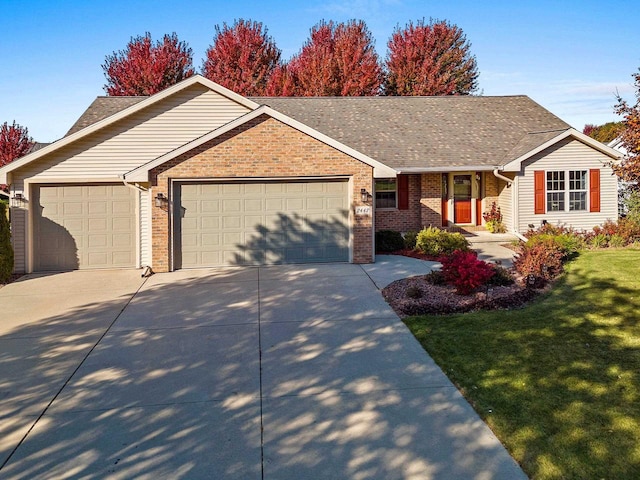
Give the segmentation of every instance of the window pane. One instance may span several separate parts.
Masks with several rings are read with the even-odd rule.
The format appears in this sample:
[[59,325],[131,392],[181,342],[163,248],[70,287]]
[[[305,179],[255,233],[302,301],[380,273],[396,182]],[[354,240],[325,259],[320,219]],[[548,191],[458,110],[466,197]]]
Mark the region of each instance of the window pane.
[[547,190],[552,191],[560,191],[565,189],[565,171],[547,171]]
[[586,192],[569,192],[569,210],[574,211],[586,210]]
[[586,185],[587,171],[569,171],[569,190],[586,190]]
[[553,192],[551,193],[547,193],[547,212],[560,211],[565,211],[564,200],[564,192]]
[[393,192],[382,192],[376,191],[376,208],[396,208],[396,195],[395,191]]
[[387,191],[396,191],[396,179],[377,179],[375,182],[375,188],[376,192]]

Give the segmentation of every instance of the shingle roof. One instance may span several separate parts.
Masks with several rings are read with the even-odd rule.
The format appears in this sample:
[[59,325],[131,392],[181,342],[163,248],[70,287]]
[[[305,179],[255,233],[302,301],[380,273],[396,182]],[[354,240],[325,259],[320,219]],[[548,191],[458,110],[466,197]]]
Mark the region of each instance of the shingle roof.
[[395,169],[483,166],[488,167],[502,165],[526,152],[518,154],[523,146],[529,151],[548,140],[548,135],[539,135],[534,133],[555,131],[552,137],[571,127],[526,96],[485,97],[481,96],[443,96],[439,97],[373,97],[251,98],[256,102],[265,104]]
[[[503,165],[542,144],[568,129],[569,125],[526,96],[487,97],[483,96],[444,96],[435,97],[251,97],[253,101],[266,105],[325,134],[358,151],[395,169],[429,169],[459,167],[492,167]],[[69,131],[68,135],[141,101],[148,97],[98,97]]]
[[115,96],[111,97],[105,96],[100,96],[95,99],[87,109],[74,124],[65,135],[65,137],[70,135],[82,129],[108,117],[118,112],[147,98],[146,96]]

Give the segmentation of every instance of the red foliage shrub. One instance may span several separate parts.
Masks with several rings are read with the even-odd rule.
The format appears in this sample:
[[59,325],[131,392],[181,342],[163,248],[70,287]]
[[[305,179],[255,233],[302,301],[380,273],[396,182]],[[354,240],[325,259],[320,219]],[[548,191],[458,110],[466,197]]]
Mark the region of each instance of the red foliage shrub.
[[540,287],[556,277],[563,271],[563,252],[552,238],[545,241],[540,241],[533,244],[524,244],[520,247],[520,251],[514,260],[514,267],[519,274],[528,279],[528,283],[535,287]]
[[609,237],[616,235],[620,237],[624,245],[628,245],[636,241],[640,241],[640,224],[629,218],[622,218],[616,222],[608,220],[600,227],[597,226],[593,228],[594,234],[603,234]]
[[447,283],[455,287],[458,294],[465,295],[469,294],[479,287],[486,284],[489,279],[495,274],[494,268],[488,263],[478,259],[475,253],[466,251],[456,250],[450,255],[440,259],[442,266],[442,272]]

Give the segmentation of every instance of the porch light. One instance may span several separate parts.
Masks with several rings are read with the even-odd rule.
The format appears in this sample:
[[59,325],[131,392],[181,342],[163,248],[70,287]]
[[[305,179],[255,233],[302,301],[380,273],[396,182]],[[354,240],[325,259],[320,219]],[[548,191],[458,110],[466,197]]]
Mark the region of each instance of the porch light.
[[155,200],[155,206],[158,207],[162,207],[168,204],[168,198],[164,196],[164,194],[160,192],[156,195]]
[[367,203],[372,196],[369,194],[365,188],[362,188],[360,192],[361,194],[361,199],[362,203]]
[[25,202],[25,198],[22,193],[15,193],[13,197],[11,197],[12,202],[14,206],[18,207],[22,207],[23,206]]

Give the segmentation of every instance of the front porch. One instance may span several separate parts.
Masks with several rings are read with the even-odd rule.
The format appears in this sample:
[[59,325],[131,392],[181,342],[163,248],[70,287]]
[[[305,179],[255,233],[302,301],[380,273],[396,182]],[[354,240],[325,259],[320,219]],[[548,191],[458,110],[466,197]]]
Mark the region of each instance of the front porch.
[[483,213],[489,210],[493,202],[500,206],[505,216],[505,224],[510,228],[510,218],[511,192],[506,182],[494,176],[491,171],[463,171],[453,172],[406,174],[398,175],[397,179],[377,179],[374,200],[376,204],[375,213],[375,230],[394,230],[402,232],[421,229],[427,226],[434,226],[454,231],[484,231]]

